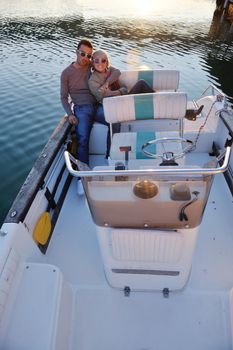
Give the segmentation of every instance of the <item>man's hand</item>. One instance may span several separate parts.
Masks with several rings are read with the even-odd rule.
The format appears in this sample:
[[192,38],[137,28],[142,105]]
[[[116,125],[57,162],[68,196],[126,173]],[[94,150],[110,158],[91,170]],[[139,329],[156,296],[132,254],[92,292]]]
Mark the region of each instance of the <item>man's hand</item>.
[[77,125],[78,123],[78,119],[72,114],[68,116],[68,120],[71,125]]

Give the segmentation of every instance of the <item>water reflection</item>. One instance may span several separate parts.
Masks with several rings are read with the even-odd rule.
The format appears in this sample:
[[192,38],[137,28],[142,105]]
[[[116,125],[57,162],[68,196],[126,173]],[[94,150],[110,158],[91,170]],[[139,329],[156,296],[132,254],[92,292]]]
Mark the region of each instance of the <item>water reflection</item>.
[[0,13],[2,17],[17,18],[58,18],[65,17],[69,18],[78,14],[81,14],[85,19],[96,18],[151,18],[165,18],[169,21],[178,20],[178,21],[182,18],[190,19],[191,22],[208,17],[210,6],[212,6],[212,0],[168,0],[164,1],[152,0],[120,0],[116,1],[102,0],[98,0],[98,5],[96,0],[58,0],[54,1],[44,0],[37,1],[29,0],[13,0],[9,1],[3,0],[0,3]]

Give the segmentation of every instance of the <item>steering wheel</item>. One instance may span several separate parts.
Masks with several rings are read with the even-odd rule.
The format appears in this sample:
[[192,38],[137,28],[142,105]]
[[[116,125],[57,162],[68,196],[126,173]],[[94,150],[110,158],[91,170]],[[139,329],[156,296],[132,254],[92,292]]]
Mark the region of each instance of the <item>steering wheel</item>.
[[[163,137],[165,138],[160,138],[149,141],[146,143],[142,145],[141,150],[146,156],[156,159],[161,158],[166,161],[174,160],[180,158],[181,158],[187,153],[191,151],[193,147],[193,142],[184,138],[178,137],[168,137],[170,138]],[[151,145],[161,144],[165,144],[166,143],[180,143],[186,145],[181,152],[175,154],[171,151],[166,152],[165,147],[164,145],[164,148],[165,152],[162,154],[156,154],[149,151],[145,149]]]

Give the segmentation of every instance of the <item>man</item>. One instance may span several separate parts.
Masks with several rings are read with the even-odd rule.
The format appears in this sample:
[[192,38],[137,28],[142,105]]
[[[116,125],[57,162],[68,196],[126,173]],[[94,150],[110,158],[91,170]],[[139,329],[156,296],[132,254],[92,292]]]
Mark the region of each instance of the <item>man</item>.
[[[71,124],[75,126],[77,138],[77,156],[79,160],[89,165],[89,140],[90,134],[94,121],[95,121],[108,126],[110,125],[105,121],[102,105],[97,102],[95,98],[91,93],[88,86],[88,82],[91,72],[91,61],[93,50],[92,43],[86,39],[82,39],[77,46],[76,55],[76,61],[70,64],[61,74],[61,101],[64,109],[68,116],[68,119]],[[121,74],[119,70],[115,69],[113,73],[108,78],[107,85],[105,82],[106,87],[117,80]],[[108,140],[107,153],[108,155],[110,144],[110,138],[108,132]],[[74,106],[72,111],[70,99]]]

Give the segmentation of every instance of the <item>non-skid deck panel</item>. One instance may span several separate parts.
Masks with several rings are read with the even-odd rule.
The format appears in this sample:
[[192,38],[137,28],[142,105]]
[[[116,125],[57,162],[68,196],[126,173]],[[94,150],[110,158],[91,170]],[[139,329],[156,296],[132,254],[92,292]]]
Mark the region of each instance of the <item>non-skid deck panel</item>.
[[92,220],[86,201],[85,196],[78,196],[77,193],[76,186],[77,180],[74,178],[67,195],[67,200],[63,205],[61,216],[62,220],[58,219],[47,253],[45,257],[46,261],[55,265],[59,266],[65,277],[65,280],[75,285],[102,285],[106,283],[103,271],[97,238],[95,226]]
[[226,185],[226,183],[222,174],[215,175],[215,177],[208,202],[200,229],[197,241],[196,253],[194,255],[191,277],[188,286],[189,288],[203,290],[216,290],[221,289],[230,290],[233,285],[233,276],[231,267],[233,266],[233,199],[229,189]]
[[121,349],[134,350],[166,350],[171,349],[188,350],[226,350],[231,348],[230,331],[227,325],[229,321],[227,295],[188,293],[171,293],[168,299],[164,298],[161,293],[131,293],[130,297],[125,297],[121,291],[110,290],[78,290],[76,296],[76,318],[74,319],[73,338],[71,349],[94,350],[98,349],[105,350],[117,350]]

